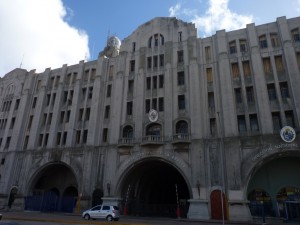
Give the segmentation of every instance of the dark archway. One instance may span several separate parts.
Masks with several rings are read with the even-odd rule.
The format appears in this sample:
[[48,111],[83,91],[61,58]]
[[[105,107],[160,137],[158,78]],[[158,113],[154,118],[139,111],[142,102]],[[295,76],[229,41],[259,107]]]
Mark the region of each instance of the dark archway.
[[[178,194],[178,202],[180,205],[181,217],[186,217],[188,208],[187,201],[190,197],[188,187],[183,177],[176,168],[165,162],[155,159],[149,159],[139,163],[134,167],[133,167],[124,180],[122,186],[122,193],[124,212],[130,215],[143,216],[153,216],[176,217],[177,199]],[[177,195],[176,192],[176,185],[177,187]]]
[[[279,216],[287,217],[286,213],[292,213],[296,210],[298,213],[295,219],[300,219],[300,203],[298,202],[300,198],[300,194],[297,194],[298,190],[300,190],[300,156],[285,156],[283,157],[270,159],[270,160],[266,162],[259,168],[257,170],[252,177],[248,185],[248,199],[250,202],[250,207],[252,215],[255,216],[261,212],[263,207],[265,216],[274,216],[281,217]],[[293,188],[293,194],[288,194],[286,193],[292,191],[285,191],[290,189]],[[289,207],[286,212],[284,206],[288,203]],[[289,195],[289,198],[284,199],[284,195]],[[291,196],[295,196],[299,196],[295,198],[291,198]],[[253,194],[255,191],[255,195]]]
[[34,176],[30,185],[29,194],[25,198],[25,210],[42,211],[51,211],[72,212],[76,203],[78,195],[78,187],[76,179],[74,174],[69,167],[61,163],[54,164],[50,164],[42,169]]

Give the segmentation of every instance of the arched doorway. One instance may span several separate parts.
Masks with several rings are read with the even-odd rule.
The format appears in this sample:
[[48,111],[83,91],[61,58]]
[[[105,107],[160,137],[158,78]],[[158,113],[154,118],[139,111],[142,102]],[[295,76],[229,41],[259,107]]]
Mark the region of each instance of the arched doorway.
[[11,208],[13,203],[15,199],[15,195],[17,194],[18,190],[19,189],[15,186],[13,187],[12,188],[10,192],[8,203],[8,207]]
[[[177,199],[180,206],[181,217],[186,217],[188,208],[187,201],[190,197],[188,187],[183,177],[175,167],[163,161],[155,159],[149,159],[140,162],[132,168],[124,179],[121,185],[121,193],[123,200],[124,211],[129,215],[144,216],[176,217]],[[176,191],[176,186],[177,188],[177,194]]]
[[[211,203],[211,218],[217,220],[227,220],[227,206],[226,202],[227,200],[225,197],[224,193],[222,191],[222,199],[221,196],[221,190],[213,190],[210,197]],[[223,209],[223,213],[222,211]]]
[[[264,163],[256,170],[248,184],[248,199],[250,202],[250,209],[253,216],[258,216],[262,211],[267,216],[283,217],[287,218],[288,214],[294,215],[295,219],[300,219],[300,195],[297,193],[300,188],[300,157],[296,155],[297,156],[287,156],[270,159]],[[286,204],[288,204],[289,208],[285,208]],[[265,207],[263,211],[261,210],[262,206]],[[297,211],[297,214],[292,212]]]
[[60,163],[52,164],[47,166],[42,169],[31,179],[31,183],[29,185],[29,189],[28,194],[25,198],[25,210],[42,211],[53,211],[68,212],[72,212],[75,206],[78,195],[78,187],[76,179],[74,174],[69,167],[65,165]]

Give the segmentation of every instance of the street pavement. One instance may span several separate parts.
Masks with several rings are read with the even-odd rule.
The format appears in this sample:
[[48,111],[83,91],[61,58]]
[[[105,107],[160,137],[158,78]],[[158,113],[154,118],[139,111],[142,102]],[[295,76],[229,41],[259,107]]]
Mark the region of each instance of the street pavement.
[[[51,225],[74,224],[72,225],[91,224],[109,224],[114,223],[120,225],[185,225],[223,225],[223,221],[209,220],[202,221],[200,220],[191,220],[183,218],[166,218],[146,217],[142,217],[122,216],[119,221],[115,222],[107,222],[103,220],[85,220],[78,214],[54,213],[45,213],[28,211],[20,212],[15,212],[9,211],[5,212],[1,211],[0,213],[3,214],[2,220],[0,221],[0,225],[18,225],[16,224],[24,225],[38,225],[40,224]],[[243,222],[231,221],[224,221],[224,224],[231,225],[254,225],[263,224],[262,218],[257,218],[252,221]],[[271,225],[282,225],[287,222],[280,219],[276,219],[266,218],[266,224]],[[300,224],[300,221],[292,222],[294,221],[289,221],[288,224]]]

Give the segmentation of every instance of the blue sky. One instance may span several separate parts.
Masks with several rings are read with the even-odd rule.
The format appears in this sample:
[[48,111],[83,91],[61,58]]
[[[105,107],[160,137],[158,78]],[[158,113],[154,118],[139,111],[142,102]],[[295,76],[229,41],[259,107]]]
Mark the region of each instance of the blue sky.
[[112,1],[96,0],[0,0],[0,76],[2,77],[7,73],[15,68],[21,67],[27,70],[36,69],[39,73],[49,67],[58,68],[65,64],[71,65],[76,64],[81,60],[93,60],[97,58],[98,54],[105,46],[108,35],[116,35],[122,40],[131,34],[139,26],[155,17],[162,17],[173,16],[188,22],[194,22],[197,28],[199,37],[211,36],[217,30],[224,29],[228,31],[243,28],[249,23],[262,24],[276,21],[276,17],[285,16],[289,18],[299,16],[300,10],[300,0],[171,0],[118,0]]

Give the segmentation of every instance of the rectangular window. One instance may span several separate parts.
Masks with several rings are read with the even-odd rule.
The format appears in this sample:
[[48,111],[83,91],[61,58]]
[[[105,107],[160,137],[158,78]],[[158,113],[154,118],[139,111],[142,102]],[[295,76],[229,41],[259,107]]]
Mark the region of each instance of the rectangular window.
[[105,142],[107,142],[108,138],[108,128],[104,128],[103,131],[102,141]]
[[250,77],[251,75],[251,73],[249,61],[244,61],[242,62],[243,68],[244,77]]
[[150,99],[146,99],[145,105],[146,103],[145,108],[146,113],[148,113],[150,110],[150,106],[151,102],[150,104]]
[[85,117],[85,121],[88,121],[90,118],[90,108],[86,108]]
[[232,68],[232,72],[233,78],[239,78],[240,77],[240,73],[238,63],[233,63],[231,64]]
[[85,145],[87,142],[88,130],[84,130],[83,132],[83,136],[82,141]]
[[278,112],[272,112],[272,116],[273,126],[274,131],[278,131],[280,130],[282,126],[281,122],[280,113]]
[[147,90],[150,90],[151,88],[151,77],[147,77],[146,80],[146,86]]
[[213,77],[212,68],[206,68],[207,82],[213,82]]
[[68,91],[64,91],[63,98],[63,102],[66,103],[68,98]]
[[15,110],[14,108],[15,111],[18,110],[20,101],[20,99],[17,99],[15,105]]
[[177,80],[178,86],[184,85],[185,83],[184,71],[181,71],[177,73]]
[[52,113],[49,113],[48,118],[47,124],[50,125],[52,121]]
[[91,80],[95,80],[96,73],[96,69],[93,68],[91,74]]
[[128,83],[128,94],[131,95],[133,94],[134,86],[134,80],[129,80]]
[[183,50],[177,52],[178,59],[178,63],[183,63],[184,62],[183,51]]
[[182,32],[180,32],[182,31],[178,32],[178,42],[182,42]]
[[60,145],[61,136],[61,132],[58,132],[57,135],[56,140],[56,144],[57,146]]
[[44,147],[46,147],[48,143],[49,133],[46,133],[45,136]]
[[163,88],[164,86],[164,75],[159,75],[159,88]]
[[72,105],[73,95],[74,91],[72,90],[71,89],[68,96],[68,100],[66,101],[68,101],[68,105]]
[[158,66],[158,56],[153,56],[153,59],[154,63],[153,61],[154,65],[154,68],[157,68]]
[[214,118],[210,118],[210,133],[212,137],[215,137],[216,135],[216,119]]
[[268,47],[266,36],[267,35],[263,35],[259,37],[259,40],[260,48],[263,49]]
[[105,117],[106,119],[109,118],[110,112],[110,105],[107,105],[105,108]]
[[40,134],[39,137],[39,143],[38,143],[41,148],[43,141],[43,134]]
[[82,121],[83,117],[83,115],[84,109],[82,108],[80,108],[79,111],[78,121]]
[[268,84],[267,87],[268,92],[269,100],[272,101],[277,99],[276,93],[275,86],[274,84]]
[[88,80],[89,74],[89,70],[86,70],[84,74],[84,81],[87,82]]
[[206,46],[205,49],[205,55],[206,61],[212,60],[211,59],[211,51],[210,46]]
[[17,118],[13,117],[11,120],[10,129],[13,129],[15,123],[15,119]]
[[185,108],[185,96],[183,95],[178,95],[178,106],[179,110],[184,110]]
[[136,46],[136,42],[133,42],[132,45],[132,52],[135,52]]
[[293,29],[291,33],[292,33],[292,37],[294,42],[299,42],[300,40],[299,29],[297,28],[298,29]]
[[253,87],[246,87],[247,101],[249,103],[254,103],[254,96]]
[[50,103],[50,99],[51,95],[49,94],[47,94],[46,99],[46,104],[48,107]]
[[235,96],[236,104],[241,104],[242,102],[242,97],[241,88],[236,88],[234,89],[235,93]]
[[152,78],[153,84],[153,89],[157,89],[157,76],[153,76]]
[[60,123],[63,123],[64,121],[64,119],[65,111],[61,111],[60,118]]
[[277,33],[272,33],[274,34],[270,34],[271,43],[272,47],[279,47],[280,45],[280,43]]
[[280,73],[284,72],[284,67],[283,62],[281,54],[280,56],[275,56],[275,60],[276,70],[279,74]]
[[66,123],[68,123],[70,118],[70,115],[71,111],[69,110],[68,109],[67,114]]
[[241,40],[239,41],[240,45],[240,50],[242,53],[247,52],[247,49],[246,40]]
[[7,137],[6,141],[5,148],[9,148],[11,139],[11,137]]
[[270,74],[272,73],[272,69],[271,64],[270,57],[266,57],[264,58],[263,59],[263,65],[265,74]]
[[238,119],[238,127],[239,133],[245,133],[246,131],[246,125],[245,116],[243,115],[239,115],[237,119]]
[[32,114],[29,118],[29,120],[28,124],[27,129],[30,130],[32,123],[33,119],[33,115]]
[[287,82],[281,82],[279,83],[281,95],[283,99],[288,98],[290,97],[289,93],[288,84]]
[[157,100],[158,99],[154,98],[152,100],[152,109],[157,110]]
[[53,92],[52,97],[51,105],[54,106],[56,98],[56,93],[54,93]]
[[300,52],[297,52],[296,55],[298,67],[298,70],[300,70]]
[[44,113],[43,116],[42,125],[43,127],[46,123],[47,117],[47,113]]
[[131,60],[130,63],[130,72],[134,72],[135,70],[135,60]]
[[165,98],[161,97],[159,99],[159,111],[162,112],[164,111],[164,99]]
[[93,87],[89,87],[88,98],[88,99],[92,99],[93,93]]
[[107,86],[107,92],[106,97],[111,97],[111,93],[112,85],[110,84],[108,85]]
[[152,68],[152,57],[147,57],[147,68],[150,69]]
[[162,55],[159,55],[159,66],[162,67],[164,66],[164,54],[160,54]]
[[29,138],[28,134],[25,138],[24,143],[24,144],[23,148],[26,149],[27,149]]
[[212,108],[210,109],[215,108],[214,97],[214,92],[208,92],[208,104],[209,108]]
[[250,114],[249,117],[250,121],[250,125],[251,131],[257,131],[259,130],[257,116],[256,114]]
[[80,142],[81,130],[77,130],[76,133],[76,144],[80,144]]
[[63,134],[62,145],[66,145],[67,136],[67,132],[64,132]]
[[236,44],[236,43],[237,42],[233,41],[229,43],[229,46],[230,54],[234,54],[237,53]]
[[129,102],[127,102],[127,115],[132,115],[133,106],[133,102],[131,101]]
[[74,84],[76,82],[77,78],[77,72],[74,72],[73,74],[73,78],[72,83]]
[[293,112],[292,110],[290,111],[285,111],[286,122],[288,126],[295,127],[295,125]]
[[37,97],[34,97],[32,107],[34,109],[36,107]]

